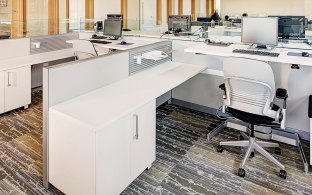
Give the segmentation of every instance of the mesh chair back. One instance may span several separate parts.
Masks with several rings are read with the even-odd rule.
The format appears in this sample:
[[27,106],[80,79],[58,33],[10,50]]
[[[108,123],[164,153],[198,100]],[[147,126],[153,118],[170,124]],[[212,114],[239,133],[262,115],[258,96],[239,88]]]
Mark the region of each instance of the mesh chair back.
[[86,40],[73,40],[72,42],[75,53],[76,58],[80,60],[83,59],[93,57],[98,55],[95,49],[93,44],[90,41]]
[[277,113],[271,109],[271,103],[273,102],[275,95],[275,84],[274,77],[272,69],[269,64],[261,61],[254,60],[242,58],[229,58],[224,60],[223,69],[224,67],[224,73],[225,83],[227,95],[227,99],[226,106],[242,111],[263,116],[267,116],[272,118],[276,118]]

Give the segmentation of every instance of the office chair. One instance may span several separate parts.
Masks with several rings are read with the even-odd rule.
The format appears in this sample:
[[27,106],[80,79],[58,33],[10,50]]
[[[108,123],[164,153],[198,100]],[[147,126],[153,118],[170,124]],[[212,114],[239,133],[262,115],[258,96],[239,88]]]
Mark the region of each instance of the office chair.
[[[255,137],[254,126],[265,126],[275,128],[285,129],[286,111],[286,101],[288,97],[287,91],[284,89],[277,89],[275,94],[275,82],[273,72],[269,64],[265,63],[265,62],[241,58],[229,58],[224,60],[223,66],[225,83],[219,86],[224,91],[223,102],[224,107],[223,110],[226,110],[235,118],[249,124],[250,135],[243,134],[243,136],[249,140],[222,142],[217,146],[217,151],[221,153],[223,152],[223,146],[235,146],[248,148],[242,163],[238,171],[238,176],[245,178],[245,172],[244,167],[249,157],[254,155],[254,151],[258,152],[275,164],[281,169],[279,176],[282,178],[286,179],[287,175],[285,168],[282,164],[264,149],[272,147],[276,149],[276,153],[280,153],[279,144],[257,140]],[[273,103],[274,97],[284,100],[283,107],[282,109]]]
[[72,42],[74,50],[75,51],[74,54],[76,60],[79,60],[88,58],[98,56],[98,54],[94,46],[90,41],[86,40],[73,40]]

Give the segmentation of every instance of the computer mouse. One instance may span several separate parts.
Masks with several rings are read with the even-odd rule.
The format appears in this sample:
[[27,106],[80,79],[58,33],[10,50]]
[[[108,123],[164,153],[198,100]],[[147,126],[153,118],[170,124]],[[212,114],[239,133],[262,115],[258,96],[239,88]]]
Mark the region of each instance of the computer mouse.
[[120,45],[121,44],[122,45],[126,45],[128,43],[125,41],[121,41]]
[[211,40],[210,39],[206,39],[205,42],[206,44],[210,44],[211,42]]
[[309,53],[307,52],[302,52],[302,56],[305,57],[309,57]]

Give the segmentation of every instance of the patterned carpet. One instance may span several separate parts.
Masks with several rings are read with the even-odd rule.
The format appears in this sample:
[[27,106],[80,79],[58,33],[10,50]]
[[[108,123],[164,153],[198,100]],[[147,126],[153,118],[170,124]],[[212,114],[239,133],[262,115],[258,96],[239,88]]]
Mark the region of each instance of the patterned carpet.
[[[312,175],[304,175],[300,156],[296,148],[282,144],[282,156],[273,155],[285,164],[288,172],[288,179],[284,180],[278,177],[279,169],[259,154],[247,162],[245,179],[238,177],[236,173],[244,154],[244,150],[239,148],[226,148],[222,154],[216,153],[215,148],[219,141],[237,140],[239,133],[234,130],[225,130],[213,139],[212,143],[207,143],[205,137],[208,131],[212,129],[221,122],[210,115],[172,105],[164,105],[157,110],[157,158],[150,170],[144,172],[121,194],[162,194],[167,195],[179,194],[268,194],[312,194]],[[53,187],[46,191],[42,185],[42,97],[41,92],[33,94],[33,103],[28,110],[20,109],[0,116],[0,195],[9,194],[25,194],[29,195],[46,194],[63,194]]]

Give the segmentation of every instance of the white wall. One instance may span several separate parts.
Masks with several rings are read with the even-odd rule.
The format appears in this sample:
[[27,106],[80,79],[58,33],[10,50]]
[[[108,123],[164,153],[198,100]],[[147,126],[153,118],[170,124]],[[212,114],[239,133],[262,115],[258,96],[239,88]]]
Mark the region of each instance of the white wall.
[[312,6],[312,0],[305,0],[305,6],[304,4],[305,11],[305,15],[308,19],[309,17],[309,20],[312,20],[312,8],[311,10]]
[[167,19],[168,21],[167,17],[168,19],[167,14],[167,0],[162,0],[162,24],[164,27],[167,23]]
[[311,12],[312,2],[311,0],[220,0],[220,11],[222,16],[228,15],[233,16],[240,16],[244,13],[248,13],[250,16],[267,15],[312,15],[307,12]]
[[48,33],[48,0],[27,0],[26,4],[26,8],[27,28],[27,36],[43,35],[47,35]]
[[70,25],[70,29],[80,29],[82,24],[80,23],[80,19],[84,19],[85,17],[85,0],[69,0],[69,13]]
[[66,0],[59,0],[59,33],[66,33]]
[[[107,18],[107,14],[120,14],[121,12],[121,4],[120,0],[94,0],[94,14],[95,20],[100,20],[105,19]],[[131,0],[129,2],[129,4],[131,4]]]
[[183,0],[183,14],[186,15],[191,15],[191,1],[189,0]]
[[141,29],[144,30],[155,30],[156,22],[156,1],[152,0],[141,0]]
[[128,0],[128,12],[127,19],[128,17],[127,25],[128,23],[128,28],[132,30],[139,30],[140,24],[140,6],[140,0]]

